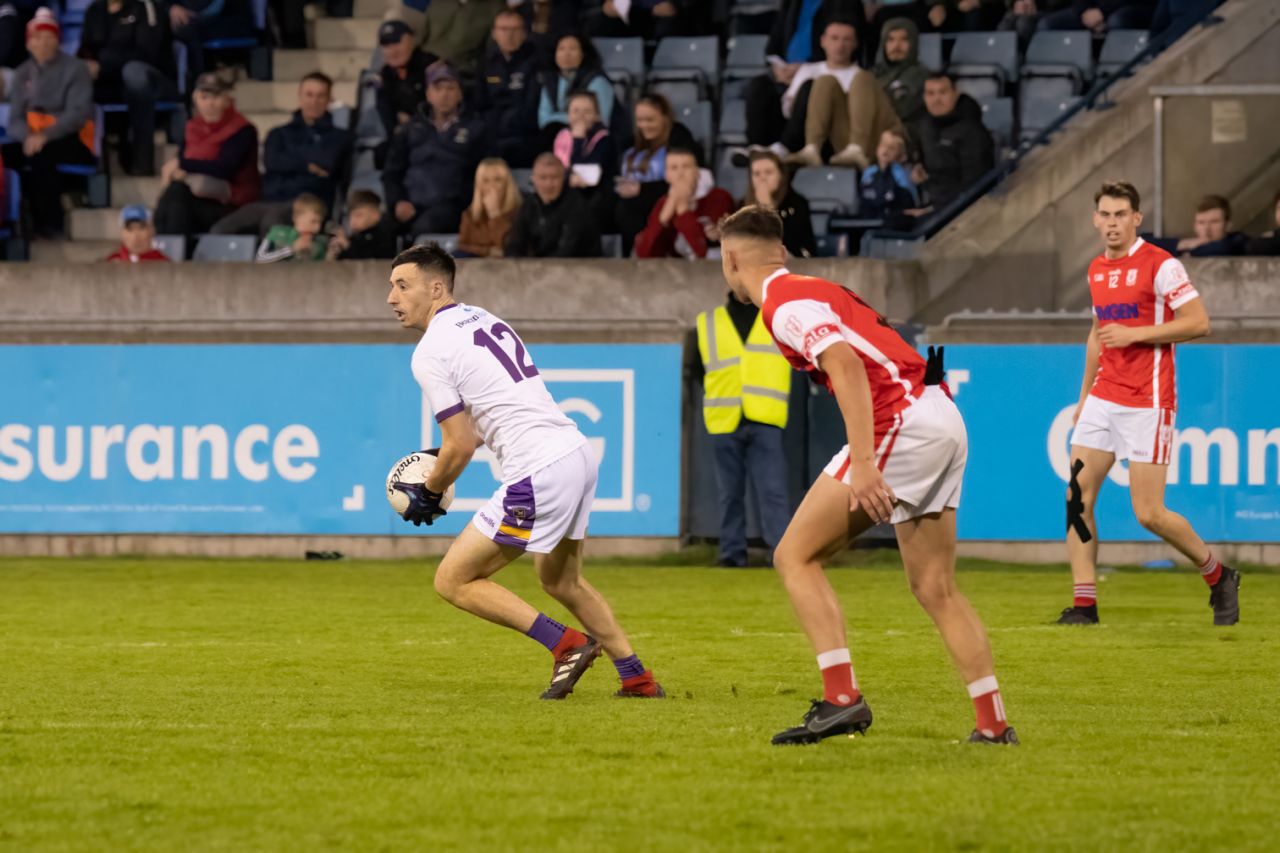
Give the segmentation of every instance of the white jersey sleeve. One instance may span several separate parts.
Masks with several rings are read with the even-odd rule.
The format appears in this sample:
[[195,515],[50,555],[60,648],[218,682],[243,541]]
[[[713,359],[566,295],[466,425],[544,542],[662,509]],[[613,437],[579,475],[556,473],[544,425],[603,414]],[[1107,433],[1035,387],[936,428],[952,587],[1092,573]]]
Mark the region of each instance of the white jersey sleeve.
[[1191,282],[1183,264],[1177,258],[1168,258],[1160,266],[1155,277],[1154,284],[1157,296],[1166,299],[1171,309],[1175,309],[1200,296]]
[[772,320],[773,324],[772,332],[775,338],[788,346],[816,367],[819,355],[831,346],[843,340],[840,318],[828,304],[813,299],[799,299],[784,303],[775,310]]
[[415,378],[425,395],[438,424],[464,410],[464,402],[451,376],[450,367],[445,358],[433,353],[416,354],[412,362],[412,368]]

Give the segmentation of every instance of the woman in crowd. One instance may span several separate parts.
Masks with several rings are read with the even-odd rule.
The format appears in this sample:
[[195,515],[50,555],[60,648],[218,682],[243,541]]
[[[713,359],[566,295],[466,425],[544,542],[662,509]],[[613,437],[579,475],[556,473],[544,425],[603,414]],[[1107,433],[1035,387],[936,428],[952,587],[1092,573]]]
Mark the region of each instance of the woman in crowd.
[[516,217],[522,202],[521,194],[505,161],[500,158],[486,158],[479,163],[475,175],[473,200],[462,216],[459,231],[459,256],[502,257],[505,239]]
[[693,150],[699,163],[703,162],[702,149],[687,128],[674,120],[674,112],[668,100],[660,94],[650,94],[638,99],[634,109],[635,127],[633,145],[623,153],[614,189],[617,197],[614,209],[614,223],[623,240],[624,255],[629,255],[634,238],[643,229],[656,202],[667,193],[668,186],[665,180],[667,151],[672,147]]
[[542,87],[538,110],[538,123],[548,147],[558,132],[570,122],[567,112],[569,94],[579,91],[589,91],[596,96],[599,114],[604,124],[609,125],[614,103],[614,90],[611,82],[603,70],[600,58],[590,40],[574,34],[561,35],[556,43],[553,65],[542,73]]
[[598,213],[597,222],[607,222],[612,216],[612,187],[618,164],[617,152],[610,132],[601,119],[595,94],[587,90],[570,94],[568,101],[569,126],[556,135],[552,151],[568,170],[568,185],[579,192]]
[[784,225],[783,241],[788,253],[795,257],[813,257],[817,252],[808,200],[791,188],[788,176],[778,155],[771,150],[756,150],[750,154],[750,181],[742,205],[758,205],[777,211]]

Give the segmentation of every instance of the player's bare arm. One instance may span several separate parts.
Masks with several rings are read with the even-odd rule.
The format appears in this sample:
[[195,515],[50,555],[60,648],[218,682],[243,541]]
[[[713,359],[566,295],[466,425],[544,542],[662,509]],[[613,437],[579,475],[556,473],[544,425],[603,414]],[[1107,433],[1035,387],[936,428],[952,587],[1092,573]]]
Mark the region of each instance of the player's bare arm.
[[427,488],[437,492],[443,492],[456,481],[471,460],[479,444],[475,428],[470,417],[464,410],[447,418],[439,424],[442,434],[442,441],[436,463],[427,480]]
[[896,499],[875,462],[873,403],[865,366],[849,346],[837,345],[829,347],[818,355],[818,366],[830,379],[833,392],[845,423],[851,463],[851,485],[850,511],[856,511],[860,508],[878,523],[888,522]]
[[1181,343],[1207,336],[1210,332],[1210,321],[1201,299],[1195,298],[1175,309],[1173,320],[1158,325],[1130,326],[1114,323],[1102,327],[1098,334],[1101,343],[1109,347],[1121,347],[1133,344],[1164,344]]

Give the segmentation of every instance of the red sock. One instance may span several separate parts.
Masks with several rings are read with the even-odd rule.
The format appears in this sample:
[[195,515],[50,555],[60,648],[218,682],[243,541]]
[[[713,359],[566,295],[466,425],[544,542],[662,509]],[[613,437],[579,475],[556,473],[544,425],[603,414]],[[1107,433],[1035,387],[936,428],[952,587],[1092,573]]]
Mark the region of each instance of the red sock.
[[1073,585],[1073,606],[1078,607],[1084,607],[1095,606],[1097,597],[1096,588],[1096,584],[1092,583],[1078,583]]
[[583,634],[575,629],[571,628],[566,628],[564,634],[556,646],[552,651],[553,657],[558,658],[564,653],[571,649],[582,645],[587,642],[587,637]]
[[651,670],[646,670],[640,675],[634,676],[627,678],[621,680],[622,687],[629,692],[636,693],[647,696],[651,696],[656,694],[658,690],[658,684]]
[[976,716],[976,728],[989,737],[999,736],[1008,726],[1005,717],[1004,708],[995,677],[989,676],[968,684],[968,691],[974,703]]
[[1210,553],[1205,562],[1198,567],[1202,577],[1209,586],[1213,586],[1219,581],[1222,571],[1222,564]]
[[824,685],[824,700],[835,705],[854,705],[860,697],[851,663],[850,651],[846,648],[827,651],[818,655],[817,659]]

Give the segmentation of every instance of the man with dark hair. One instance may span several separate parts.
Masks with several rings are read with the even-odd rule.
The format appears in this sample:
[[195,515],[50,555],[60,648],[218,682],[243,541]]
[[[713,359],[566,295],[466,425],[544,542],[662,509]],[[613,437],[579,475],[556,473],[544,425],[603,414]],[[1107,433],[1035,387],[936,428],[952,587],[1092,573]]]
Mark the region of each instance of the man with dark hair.
[[1206,195],[1198,202],[1194,222],[1195,236],[1179,240],[1176,245],[1176,252],[1196,257],[1234,256],[1245,253],[1248,237],[1241,232],[1231,230],[1231,204],[1225,197],[1218,195]]
[[913,179],[928,194],[928,201],[935,211],[945,207],[994,167],[994,145],[991,135],[982,123],[981,108],[973,98],[957,91],[953,77],[943,72],[934,72],[927,77],[924,84],[924,101],[927,114],[917,122],[912,131],[912,138],[920,150],[922,162],[913,169]]
[[335,125],[330,111],[332,81],[327,75],[315,70],[301,79],[298,91],[299,106],[288,123],[269,131],[263,149],[262,200],[245,206],[216,223],[212,233],[262,235],[274,225],[288,224],[294,200],[303,193],[318,196],[328,206],[334,205],[340,187],[346,178],[354,145],[354,134]]
[[476,107],[493,137],[496,153],[512,167],[524,167],[530,164],[537,149],[537,112],[539,92],[537,77],[537,50],[529,40],[523,15],[512,9],[505,9],[495,17],[490,41],[487,47],[476,91]]
[[553,153],[545,152],[537,157],[531,174],[535,192],[527,195],[507,236],[504,249],[506,257],[600,257],[601,249],[598,226],[588,204],[579,193],[566,187],[566,168]]
[[908,18],[894,18],[887,21],[883,27],[879,51],[873,70],[874,76],[887,93],[899,118],[908,129],[926,115],[923,100],[924,82],[931,70],[918,60],[919,33],[916,24]]
[[1091,262],[1087,276],[1093,304],[1093,324],[1087,340],[1084,375],[1073,420],[1067,503],[1066,543],[1073,579],[1073,605],[1062,611],[1058,624],[1081,625],[1098,624],[1096,573],[1098,535],[1094,509],[1100,489],[1115,462],[1127,460],[1130,495],[1135,516],[1143,527],[1166,541],[1197,566],[1209,590],[1215,625],[1235,625],[1239,619],[1239,573],[1221,564],[1184,517],[1166,508],[1164,500],[1168,466],[1173,456],[1177,398],[1175,376],[1175,344],[1207,336],[1211,325],[1206,311],[1181,262],[1137,235],[1142,219],[1138,191],[1128,182],[1105,183],[1096,194],[1093,221],[1105,251]]
[[419,108],[413,120],[397,129],[389,144],[383,177],[384,197],[394,217],[408,233],[456,233],[463,210],[471,200],[473,179],[477,165],[489,152],[485,123],[465,108],[458,72],[446,63],[438,62],[427,71],[427,102]]
[[403,21],[391,20],[381,24],[378,31],[379,47],[383,60],[376,102],[376,107],[388,139],[398,127],[409,122],[425,99],[427,69],[438,58],[416,47],[413,29]]
[[840,603],[824,573],[824,562],[877,523],[893,523],[909,585],[938,630],[967,686],[977,716],[970,743],[1015,744],[1019,741],[1006,719],[983,623],[955,585],[956,513],[967,456],[965,424],[945,385],[940,353],[925,359],[857,295],[837,283],[788,272],[780,218],[774,212],[750,205],[721,222],[723,275],[737,299],[757,305],[774,342],[793,367],[805,371],[835,396],[849,440],[810,488],[775,551],[774,564],[815,654],[824,686],[823,700],[815,700],[801,725],[776,734],[774,745],[811,744],[828,737],[866,731],[873,716],[856,683]]
[[[449,603],[483,619],[523,633],[547,648],[553,656],[553,676],[541,699],[565,699],[598,655],[607,651],[621,680],[619,698],[661,698],[666,694],[651,672],[642,664],[604,598],[581,575],[587,527],[598,476],[598,462],[587,440],[553,400],[526,346],[511,326],[483,309],[458,303],[454,298],[455,262],[435,244],[409,248],[394,259],[388,302],[403,327],[424,332],[412,358],[412,370],[432,410],[441,435],[441,446],[423,452],[436,458],[425,482],[394,484],[410,498],[403,519],[428,526],[445,513],[440,504],[481,445],[493,452],[501,472],[501,486],[456,538],[435,571],[434,588]],[[499,570],[528,551],[543,588],[579,621],[587,633],[556,622],[490,579]]]

